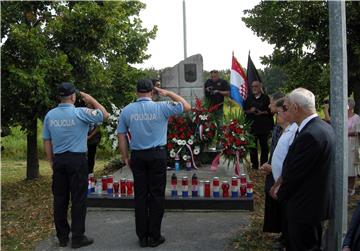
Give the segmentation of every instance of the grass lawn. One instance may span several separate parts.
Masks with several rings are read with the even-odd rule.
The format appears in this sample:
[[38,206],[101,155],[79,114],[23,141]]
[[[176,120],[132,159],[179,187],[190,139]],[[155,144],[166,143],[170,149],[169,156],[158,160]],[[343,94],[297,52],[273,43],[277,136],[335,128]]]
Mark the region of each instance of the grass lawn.
[[[25,180],[26,174],[26,161],[22,160],[7,160],[1,159],[1,215],[2,219],[1,230],[1,250],[7,251],[18,250],[34,250],[37,242],[47,237],[54,230],[52,208],[51,176],[52,172],[47,161],[40,160],[40,178],[30,181]],[[104,171],[104,165],[106,162],[102,160],[97,160],[94,173],[98,176],[107,171]]]

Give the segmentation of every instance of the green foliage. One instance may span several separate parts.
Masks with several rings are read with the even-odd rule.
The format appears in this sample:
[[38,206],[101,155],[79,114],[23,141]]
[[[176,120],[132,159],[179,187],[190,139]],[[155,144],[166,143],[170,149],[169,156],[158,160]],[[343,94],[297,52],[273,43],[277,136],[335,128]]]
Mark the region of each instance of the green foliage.
[[[140,76],[141,71],[134,69],[130,64],[141,63],[150,56],[145,53],[150,39],[154,39],[157,30],[156,26],[150,30],[144,29],[138,15],[145,5],[138,1],[109,1],[99,4],[95,1],[47,2],[25,1],[21,2],[9,1],[1,1],[2,38],[1,45],[2,69],[1,75],[2,83],[1,87],[2,95],[1,109],[2,119],[2,128],[7,128],[11,126],[19,126],[32,139],[36,141],[36,123],[38,118],[42,119],[47,111],[56,105],[56,86],[63,81],[73,81],[79,89],[89,93],[106,106],[112,102],[121,107],[133,99],[135,80]],[[38,159],[33,156],[32,161]],[[31,164],[36,167],[36,162]]]
[[[10,127],[10,133],[6,136],[1,139],[1,144],[2,148],[1,153],[2,159],[23,160],[25,160],[27,152],[26,145],[26,135],[19,125],[15,127]],[[110,159],[114,156],[114,152],[111,148],[111,143],[108,142],[107,137],[105,137],[105,130],[101,127],[102,134],[102,138],[97,150],[96,159],[100,160]],[[42,125],[41,121],[38,121],[37,137],[37,141],[39,153],[39,159],[45,159],[45,155],[44,150],[42,136],[41,131],[42,133]]]
[[242,109],[235,109],[229,111],[225,116],[225,121],[221,131],[218,134],[218,140],[222,147],[222,155],[228,163],[228,165],[233,164],[238,165],[241,161],[245,161],[246,157],[252,147],[253,148],[255,145],[254,140],[254,136],[250,134],[250,126],[251,124],[246,121],[245,114]]
[[273,67],[268,67],[264,69],[263,74],[262,73],[261,75],[262,71],[259,72],[261,76],[264,83],[264,86],[266,90],[266,93],[270,94],[275,93],[275,92],[285,88],[287,81],[287,77],[284,73],[281,67],[275,66],[271,66]]
[[105,165],[105,170],[109,170],[108,174],[109,173],[112,173],[124,167],[125,165],[119,157],[117,157],[110,159]]
[[156,79],[160,79],[161,75],[161,70],[156,70],[156,69],[152,67],[152,68],[141,69],[141,77],[144,78]]
[[[314,1],[310,2],[290,1],[275,2],[269,1],[263,1],[252,9],[245,11],[246,16],[242,19],[248,27],[264,40],[275,45],[275,50],[271,56],[262,58],[263,63],[273,66],[280,67],[285,76],[286,82],[284,89],[287,91],[300,86],[307,88],[312,91],[318,96],[317,101],[321,101],[325,97],[329,95],[329,46],[328,3],[325,1]],[[354,93],[355,99],[360,100],[360,47],[359,43],[360,31],[359,21],[360,17],[360,2],[346,1],[347,27],[348,72],[349,84],[349,94]]]
[[7,126],[19,124],[25,130],[29,129],[29,124],[36,117],[42,118],[48,109],[55,105],[56,99],[56,85],[62,81],[74,81],[79,89],[89,92],[101,101],[112,102],[119,104],[131,101],[133,97],[134,81],[141,73],[129,65],[135,63],[141,63],[150,56],[145,53],[150,39],[155,38],[156,26],[151,30],[144,29],[138,16],[141,9],[145,7],[143,3],[135,1],[106,2],[100,5],[93,1],[91,2],[1,2],[2,36],[2,93],[11,93],[12,95],[2,95],[2,125]]
[[2,148],[1,152],[2,158],[23,159],[27,158],[26,157],[26,137],[25,133],[21,130],[19,126],[18,127],[14,127],[10,128],[10,134],[5,137],[1,139],[1,144]]

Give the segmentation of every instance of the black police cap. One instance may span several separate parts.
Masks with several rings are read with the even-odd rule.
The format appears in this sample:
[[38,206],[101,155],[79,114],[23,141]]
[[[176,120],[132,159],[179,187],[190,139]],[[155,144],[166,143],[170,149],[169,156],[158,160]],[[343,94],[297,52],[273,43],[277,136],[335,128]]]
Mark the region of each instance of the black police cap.
[[58,95],[64,97],[69,96],[78,91],[72,83],[68,82],[62,82],[58,87]]
[[149,79],[142,79],[137,81],[137,92],[142,93],[146,93],[151,92],[153,88],[153,84],[151,80]]

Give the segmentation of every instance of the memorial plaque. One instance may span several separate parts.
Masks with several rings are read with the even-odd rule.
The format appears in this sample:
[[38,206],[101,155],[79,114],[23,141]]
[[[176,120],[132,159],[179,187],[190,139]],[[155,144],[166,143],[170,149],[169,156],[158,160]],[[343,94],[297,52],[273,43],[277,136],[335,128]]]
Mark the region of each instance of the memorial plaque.
[[193,64],[184,64],[185,81],[190,83],[195,82],[197,78],[196,73],[196,64],[192,63]]

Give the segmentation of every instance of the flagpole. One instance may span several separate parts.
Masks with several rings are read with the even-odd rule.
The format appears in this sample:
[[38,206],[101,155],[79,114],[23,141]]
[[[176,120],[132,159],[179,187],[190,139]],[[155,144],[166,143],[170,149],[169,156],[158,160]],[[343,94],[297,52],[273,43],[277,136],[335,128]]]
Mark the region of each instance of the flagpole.
[[[228,107],[230,107],[230,113],[232,113],[232,106],[234,105],[230,104],[234,101],[230,98],[231,102],[228,102]],[[234,57],[234,50],[232,50],[232,55],[231,64],[232,66],[232,61]],[[231,67],[230,70],[230,77],[229,82],[231,79]]]
[[187,44],[186,27],[186,15],[185,0],[183,0],[183,30],[184,46],[184,59],[188,58],[187,57]]

